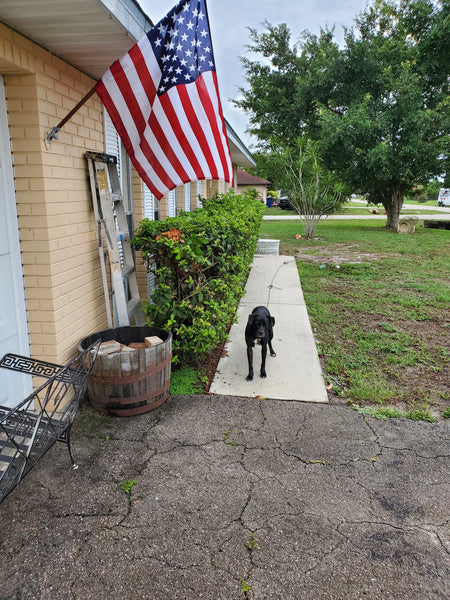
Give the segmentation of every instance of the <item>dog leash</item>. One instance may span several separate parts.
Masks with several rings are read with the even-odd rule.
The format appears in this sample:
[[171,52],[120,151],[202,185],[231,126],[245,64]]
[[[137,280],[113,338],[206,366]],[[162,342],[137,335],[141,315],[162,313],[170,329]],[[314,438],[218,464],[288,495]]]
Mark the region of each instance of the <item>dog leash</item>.
[[[268,300],[266,306],[268,309],[270,302],[271,291],[275,286],[273,285],[276,277],[281,268],[288,264],[292,263],[291,262],[295,261],[295,259],[292,260],[287,260],[282,263],[276,270],[271,282],[268,287],[269,290],[268,295]],[[275,289],[279,289],[281,288],[277,288]]]

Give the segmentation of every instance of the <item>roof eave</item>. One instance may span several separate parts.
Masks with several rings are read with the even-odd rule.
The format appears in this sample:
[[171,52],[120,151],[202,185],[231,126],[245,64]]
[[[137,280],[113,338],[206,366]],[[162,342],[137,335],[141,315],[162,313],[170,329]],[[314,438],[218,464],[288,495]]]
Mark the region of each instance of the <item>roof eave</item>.
[[256,163],[252,155],[245,145],[233,129],[226,119],[225,120],[226,129],[230,148],[231,157],[233,164],[240,168],[246,168],[255,167]]

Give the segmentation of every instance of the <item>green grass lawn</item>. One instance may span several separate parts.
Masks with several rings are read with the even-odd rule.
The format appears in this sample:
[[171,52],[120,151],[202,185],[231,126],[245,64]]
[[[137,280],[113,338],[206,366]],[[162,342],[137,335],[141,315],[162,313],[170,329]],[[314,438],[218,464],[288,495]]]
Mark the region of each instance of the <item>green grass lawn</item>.
[[296,214],[294,210],[282,210],[277,206],[267,207],[266,205],[264,215],[275,216],[291,215]]
[[383,221],[330,221],[319,224],[314,241],[298,240],[294,236],[303,233],[300,222],[286,221],[263,221],[260,237],[280,239],[280,254],[296,255],[302,287],[331,397],[340,402],[345,401],[357,409],[392,416],[402,413],[412,418],[432,418],[450,408],[450,335],[449,309],[450,305],[449,266],[450,235],[448,231],[418,227],[413,235],[401,235],[385,231]]

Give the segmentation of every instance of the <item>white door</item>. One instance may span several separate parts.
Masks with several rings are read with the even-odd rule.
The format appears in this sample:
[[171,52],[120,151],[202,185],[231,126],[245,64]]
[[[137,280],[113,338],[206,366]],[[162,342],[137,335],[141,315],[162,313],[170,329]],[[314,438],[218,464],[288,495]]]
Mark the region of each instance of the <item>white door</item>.
[[[5,94],[3,79],[0,74],[0,357],[9,352],[25,355],[29,355],[29,350],[21,258],[13,175],[7,117]],[[5,369],[0,369],[0,405],[7,406],[14,406],[31,392],[31,383],[30,378]]]

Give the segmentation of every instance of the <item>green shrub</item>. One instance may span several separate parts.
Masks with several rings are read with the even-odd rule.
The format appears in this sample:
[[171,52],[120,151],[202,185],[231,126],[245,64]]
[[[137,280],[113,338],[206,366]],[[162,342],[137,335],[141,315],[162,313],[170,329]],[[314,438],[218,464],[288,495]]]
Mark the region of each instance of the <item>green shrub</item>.
[[203,208],[159,222],[144,220],[140,223],[133,242],[136,249],[141,250],[149,268],[155,267],[156,285],[149,302],[144,302],[144,310],[151,325],[172,331],[174,339],[173,349],[178,361],[187,364],[198,364],[202,358],[226,339],[228,327],[234,318],[238,303],[243,294],[246,279],[255,250],[264,207],[250,197],[230,192],[203,202]]

